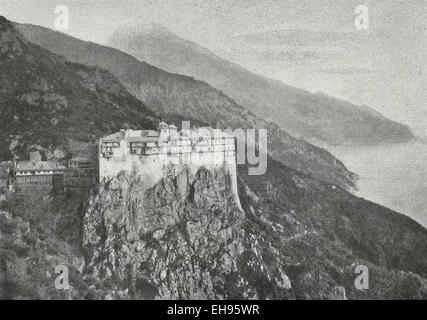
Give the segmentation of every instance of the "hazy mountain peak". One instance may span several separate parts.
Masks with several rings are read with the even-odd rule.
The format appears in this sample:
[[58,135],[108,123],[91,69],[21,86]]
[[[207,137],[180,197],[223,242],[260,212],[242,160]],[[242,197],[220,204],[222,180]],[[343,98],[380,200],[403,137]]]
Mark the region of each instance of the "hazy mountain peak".
[[137,24],[131,24],[123,25],[116,30],[116,33],[134,35],[144,34],[145,35],[168,36],[176,37],[176,35],[170,31],[170,30],[163,26],[159,24],[155,23],[148,23],[146,24],[141,23]]
[[358,145],[409,141],[414,136],[408,127],[390,120],[374,110],[367,107],[362,108],[354,104],[323,94],[314,94],[253,73],[236,64],[219,57],[196,43],[183,39],[169,31],[165,34],[154,32],[140,32],[136,35],[128,32],[118,31],[110,38],[109,45],[132,55],[138,59],[172,73],[187,75],[206,82],[224,93],[242,106],[260,116],[276,123],[284,130],[297,138],[301,138],[320,145],[346,145],[351,144]]
[[[171,65],[186,63],[185,59],[187,59],[194,55],[194,53],[214,59],[219,59],[214,53],[192,41],[184,39],[163,26],[155,23],[148,24],[124,25],[118,28],[109,38],[108,45],[119,49],[129,43],[133,44],[129,53],[133,55],[140,60],[148,62],[155,60],[155,56],[160,53],[161,61],[152,65],[168,71],[174,71],[169,69],[168,66]],[[157,48],[153,53],[152,49],[153,47]],[[147,50],[143,49],[147,45]]]
[[146,24],[140,25],[140,31],[153,32],[163,32],[172,34],[172,32],[168,29],[162,25],[154,23],[150,23]]

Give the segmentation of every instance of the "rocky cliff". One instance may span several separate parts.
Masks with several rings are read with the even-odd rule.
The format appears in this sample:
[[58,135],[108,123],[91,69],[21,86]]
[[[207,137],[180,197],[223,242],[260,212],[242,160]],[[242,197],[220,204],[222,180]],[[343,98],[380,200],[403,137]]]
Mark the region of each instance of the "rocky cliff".
[[[84,221],[83,245],[87,253],[87,270],[102,278],[112,278],[129,287],[133,296],[143,298],[202,299],[259,298],[261,293],[253,279],[253,273],[260,272],[275,289],[268,295],[286,298],[290,287],[289,280],[279,267],[268,270],[259,270],[260,262],[255,243],[251,243],[252,237],[244,232],[245,213],[241,210],[230,187],[230,178],[223,169],[209,170],[202,168],[193,176],[188,170],[181,171],[178,175],[166,177],[144,193],[139,192],[143,187],[143,178],[125,176],[119,177],[121,188],[116,190],[108,183],[104,183],[98,193],[93,195],[89,202]],[[239,259],[244,251],[248,256],[246,268],[252,268],[251,273],[242,272]]]

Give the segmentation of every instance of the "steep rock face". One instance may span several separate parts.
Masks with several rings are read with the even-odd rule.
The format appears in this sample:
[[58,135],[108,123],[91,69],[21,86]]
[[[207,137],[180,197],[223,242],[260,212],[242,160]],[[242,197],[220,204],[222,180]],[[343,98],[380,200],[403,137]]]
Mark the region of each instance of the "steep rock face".
[[[84,230],[83,245],[87,253],[87,270],[104,279],[114,279],[131,289],[130,296],[142,298],[203,299],[287,297],[292,284],[276,262],[269,270],[262,265],[257,240],[244,232],[245,214],[238,206],[234,199],[227,176],[222,169],[209,170],[202,168],[194,176],[185,170],[174,176],[166,177],[144,193],[138,192],[143,186],[143,181],[136,177],[123,176],[118,178],[122,187],[118,189],[111,188],[111,183],[104,183],[98,193],[93,195],[90,199],[84,220]],[[260,279],[265,285],[265,290],[253,279]]]
[[72,61],[91,66],[101,67],[111,72],[121,81],[132,94],[148,106],[152,111],[160,113],[163,118],[171,115],[180,115],[183,120],[196,120],[216,128],[233,129],[263,128],[268,130],[268,151],[270,155],[287,166],[310,175],[321,180],[330,182],[345,187],[354,187],[356,176],[347,170],[343,163],[336,159],[327,151],[304,141],[296,139],[282,130],[275,124],[264,120],[241,106],[224,94],[204,82],[196,80],[190,77],[169,73],[152,66],[125,53],[115,49],[84,41],[38,26],[17,24],[16,28],[29,40],[43,47]]

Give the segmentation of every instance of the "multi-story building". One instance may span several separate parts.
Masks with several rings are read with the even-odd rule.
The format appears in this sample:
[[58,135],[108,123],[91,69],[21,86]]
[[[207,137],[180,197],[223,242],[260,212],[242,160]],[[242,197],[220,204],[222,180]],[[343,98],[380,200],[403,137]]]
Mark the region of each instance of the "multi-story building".
[[38,188],[53,189],[61,189],[63,186],[63,175],[66,168],[55,162],[47,161],[31,160],[29,161],[20,161],[16,163],[14,170],[14,182],[16,191],[24,191],[28,189]]
[[232,178],[232,184],[237,193],[236,164],[236,142],[234,136],[212,128],[201,128],[178,131],[175,126],[170,126],[162,122],[157,131],[151,130],[123,130],[99,140],[99,176],[100,180],[116,178],[121,172],[141,177],[151,186],[165,176],[166,171],[173,167],[185,166],[194,172],[202,166],[210,169],[221,167],[225,168]]

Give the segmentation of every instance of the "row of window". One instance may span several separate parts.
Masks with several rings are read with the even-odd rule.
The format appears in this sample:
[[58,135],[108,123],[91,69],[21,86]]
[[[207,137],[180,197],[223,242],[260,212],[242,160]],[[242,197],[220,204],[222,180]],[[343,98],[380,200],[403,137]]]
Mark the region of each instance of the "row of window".
[[[234,143],[230,144],[212,145],[207,144],[185,145],[178,146],[162,145],[159,147],[157,147],[155,142],[148,143],[146,148],[143,143],[137,142],[130,144],[130,154],[144,154],[146,155],[162,153],[166,154],[167,153],[171,154],[176,153],[207,152],[214,152],[231,151],[236,149]],[[101,151],[103,157],[108,158],[113,157],[114,147],[102,146]],[[185,140],[180,142],[186,142]]]
[[[207,162],[206,159],[198,159],[198,160],[191,157],[174,157],[171,161],[174,163],[179,164],[177,163],[183,164],[187,164],[198,163],[198,161],[205,163]],[[232,162],[233,160],[234,159],[230,159],[221,157],[214,157],[210,159],[214,162],[213,163],[221,162],[225,161],[226,162]]]
[[49,174],[50,175],[54,173],[53,171],[23,171],[19,172],[16,172],[16,176],[24,176],[41,175],[45,175]]
[[[197,140],[170,140],[166,142],[158,141],[142,142],[130,142],[129,145],[131,147],[145,147],[166,146],[175,145],[179,146],[194,145],[201,145],[224,144],[234,144],[235,141],[234,138],[212,139],[206,139],[201,137]],[[117,148],[121,145],[119,143],[103,142],[102,147],[103,150],[112,150],[113,148]]]
[[233,151],[235,150],[234,145],[226,146],[201,146],[175,147],[169,148],[165,147],[155,148],[148,148],[132,147],[130,151],[131,154],[143,154],[147,155],[160,153],[163,154],[170,154],[189,153],[193,153],[216,152]]

